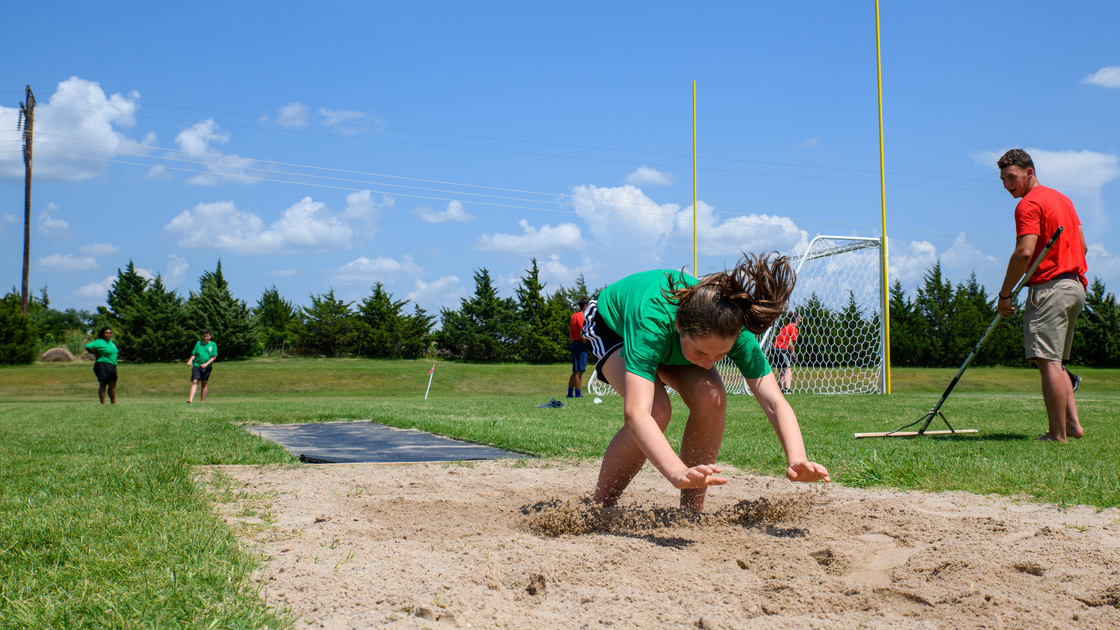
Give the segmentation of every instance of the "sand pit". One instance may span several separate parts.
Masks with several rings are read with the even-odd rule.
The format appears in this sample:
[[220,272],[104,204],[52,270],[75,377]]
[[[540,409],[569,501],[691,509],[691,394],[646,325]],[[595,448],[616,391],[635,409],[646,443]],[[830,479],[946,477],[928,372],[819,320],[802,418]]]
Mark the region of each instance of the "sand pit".
[[1120,509],[1064,508],[962,493],[927,494],[802,485],[730,471],[731,483],[710,492],[706,515],[695,519],[675,511],[676,493],[648,466],[623,497],[623,508],[606,514],[584,503],[598,470],[594,464],[507,461],[451,464],[380,465],[368,464],[285,467],[211,467],[199,469],[199,482],[215,491],[219,513],[242,535],[246,548],[268,559],[254,579],[267,603],[297,615],[299,628],[674,628],[1102,628],[1120,628]]

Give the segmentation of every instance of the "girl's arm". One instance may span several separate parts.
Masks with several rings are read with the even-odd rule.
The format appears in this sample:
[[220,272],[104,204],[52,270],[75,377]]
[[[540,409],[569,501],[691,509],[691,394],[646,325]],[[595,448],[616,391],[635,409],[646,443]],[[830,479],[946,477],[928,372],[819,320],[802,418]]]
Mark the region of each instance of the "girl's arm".
[[651,463],[678,489],[691,488],[701,488],[711,485],[719,485],[727,483],[727,479],[714,475],[722,471],[720,467],[713,465],[686,466],[670,445],[652,413],[656,385],[647,379],[626,371],[625,376],[624,416],[625,426],[631,436]]
[[823,466],[807,459],[800,429],[795,413],[783,395],[772,372],[760,378],[747,380],[747,383],[773,428],[785,453],[788,465],[786,475],[791,481],[811,482],[816,481],[830,481],[829,473]]

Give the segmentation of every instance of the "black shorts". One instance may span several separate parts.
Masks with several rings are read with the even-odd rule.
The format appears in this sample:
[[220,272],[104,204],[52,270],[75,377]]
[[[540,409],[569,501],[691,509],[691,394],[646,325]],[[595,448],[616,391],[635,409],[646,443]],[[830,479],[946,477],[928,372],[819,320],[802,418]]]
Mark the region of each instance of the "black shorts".
[[772,348],[773,367],[781,369],[792,367],[792,357],[791,353],[788,349],[780,348]]
[[202,381],[204,382],[209,380],[212,368],[212,365],[208,366],[204,368],[198,365],[192,365],[192,374],[191,381]]
[[102,384],[110,384],[117,382],[117,372],[116,365],[102,361],[98,361],[94,363],[93,370],[98,382]]
[[596,358],[595,368],[598,379],[604,383],[609,384],[602,371],[602,366],[611,354],[621,349],[623,345],[623,338],[606,324],[599,314],[597,307],[597,300],[591,300],[584,312],[585,321],[583,329],[583,333],[591,352]]

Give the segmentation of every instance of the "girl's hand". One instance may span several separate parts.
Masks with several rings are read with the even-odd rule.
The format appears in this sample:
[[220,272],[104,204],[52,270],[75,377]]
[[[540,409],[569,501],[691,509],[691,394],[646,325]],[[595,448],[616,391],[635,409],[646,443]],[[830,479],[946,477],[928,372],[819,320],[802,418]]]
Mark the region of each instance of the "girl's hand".
[[723,471],[720,467],[713,465],[699,465],[694,467],[686,469],[681,473],[669,479],[675,488],[682,489],[689,489],[704,488],[710,485],[723,485],[729,481],[725,478],[715,475]]
[[827,482],[831,481],[830,476],[826,468],[816,462],[804,461],[790,463],[785,474],[790,481],[807,482],[822,481]]

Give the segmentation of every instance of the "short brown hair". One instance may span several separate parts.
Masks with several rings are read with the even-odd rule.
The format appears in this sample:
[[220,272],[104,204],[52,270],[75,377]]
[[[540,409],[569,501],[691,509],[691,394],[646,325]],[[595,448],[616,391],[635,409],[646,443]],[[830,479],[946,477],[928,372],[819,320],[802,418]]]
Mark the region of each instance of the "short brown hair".
[[714,336],[725,338],[738,336],[744,327],[757,335],[763,332],[785,313],[787,303],[796,281],[795,274],[790,266],[788,257],[773,253],[758,257],[746,253],[734,269],[706,276],[692,287],[673,288],[667,292],[667,297],[678,304],[676,324],[682,335],[694,338],[703,338]]
[[997,166],[1001,171],[1005,168],[1011,166],[1016,166],[1024,170],[1028,168],[1034,169],[1033,159],[1024,150],[1016,148],[1008,151],[997,161]]

